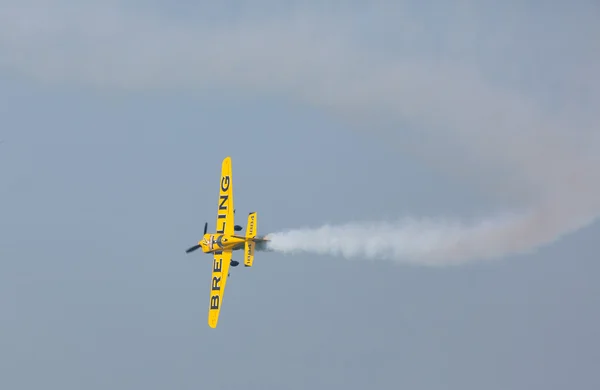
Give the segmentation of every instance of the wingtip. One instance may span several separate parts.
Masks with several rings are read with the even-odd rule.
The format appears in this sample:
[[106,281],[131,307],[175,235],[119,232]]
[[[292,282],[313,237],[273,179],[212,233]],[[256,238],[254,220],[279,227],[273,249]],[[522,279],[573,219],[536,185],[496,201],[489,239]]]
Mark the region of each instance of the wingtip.
[[215,319],[211,317],[213,316],[209,316],[208,320],[208,324],[210,328],[215,328],[217,327],[218,319]]

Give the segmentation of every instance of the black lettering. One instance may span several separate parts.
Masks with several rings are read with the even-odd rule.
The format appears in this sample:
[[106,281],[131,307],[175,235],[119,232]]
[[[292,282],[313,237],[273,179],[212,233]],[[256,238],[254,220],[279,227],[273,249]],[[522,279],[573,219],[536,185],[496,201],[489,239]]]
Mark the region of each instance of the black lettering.
[[221,227],[217,229],[217,233],[222,234],[224,234],[225,230],[226,221],[222,221]]
[[219,307],[220,300],[218,295],[213,295],[215,296],[211,296],[210,305],[210,309],[218,309]]
[[222,259],[215,259],[213,262],[213,272],[222,272]]
[[228,176],[224,176],[221,181],[221,189],[224,193],[225,192],[229,189],[230,183],[230,177]]
[[214,276],[212,279],[212,286],[211,290],[214,291],[220,291],[220,285],[219,285],[221,278],[219,277]]
[[248,230],[249,231],[253,233],[254,233],[254,227],[255,215],[253,214],[250,216],[250,220]]
[[220,199],[219,210],[227,210],[227,208],[226,203],[229,197],[227,194],[223,194],[225,195],[220,195]]

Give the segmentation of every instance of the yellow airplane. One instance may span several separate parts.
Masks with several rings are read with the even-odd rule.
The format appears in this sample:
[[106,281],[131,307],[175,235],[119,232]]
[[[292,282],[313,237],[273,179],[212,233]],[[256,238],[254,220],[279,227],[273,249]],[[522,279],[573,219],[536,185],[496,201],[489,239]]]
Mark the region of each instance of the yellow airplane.
[[195,245],[185,251],[189,253],[201,248],[203,252],[213,254],[213,262],[209,309],[208,314],[208,323],[211,328],[216,328],[222,304],[224,291],[229,273],[230,266],[236,267],[240,262],[232,260],[232,251],[244,249],[244,265],[250,268],[253,264],[255,250],[260,250],[266,247],[267,239],[263,237],[257,237],[257,215],[255,211],[248,214],[248,223],[245,236],[236,235],[234,231],[241,231],[242,227],[234,224],[234,207],[232,179],[231,157],[226,157],[222,163],[218,208],[216,223],[216,233],[207,233],[208,223],[205,222],[203,238]]

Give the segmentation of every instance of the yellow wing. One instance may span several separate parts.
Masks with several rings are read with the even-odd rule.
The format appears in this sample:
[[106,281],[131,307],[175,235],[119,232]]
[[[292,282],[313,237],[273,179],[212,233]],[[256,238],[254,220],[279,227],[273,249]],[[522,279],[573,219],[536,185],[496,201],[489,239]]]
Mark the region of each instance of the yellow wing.
[[217,234],[234,235],[234,203],[233,198],[232,177],[231,158],[226,156],[222,163],[222,169],[219,187],[219,201],[216,225],[216,230]]
[[[231,159],[228,155],[222,162],[222,169],[219,186],[219,197],[216,227],[216,234],[234,235],[234,204],[233,199],[232,176]],[[231,251],[218,251],[214,253],[209,310],[208,315],[208,323],[211,328],[215,328],[217,325],[221,308],[232,255]]]
[[210,298],[210,302],[208,314],[208,325],[212,328],[216,328],[223,300],[223,296],[226,285],[232,255],[232,251],[225,251],[221,252],[217,251],[214,255],[211,284]]

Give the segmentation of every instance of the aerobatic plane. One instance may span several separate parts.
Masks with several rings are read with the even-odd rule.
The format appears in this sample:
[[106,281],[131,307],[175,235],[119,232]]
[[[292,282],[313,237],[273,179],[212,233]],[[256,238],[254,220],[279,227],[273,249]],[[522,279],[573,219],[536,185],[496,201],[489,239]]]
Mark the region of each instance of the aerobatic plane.
[[239,265],[238,261],[232,260],[232,252],[238,250],[244,250],[244,265],[250,268],[253,264],[255,249],[263,248],[268,240],[263,237],[257,237],[257,212],[249,212],[245,236],[235,234],[235,232],[243,230],[241,226],[234,224],[234,207],[232,179],[231,157],[226,157],[222,163],[218,206],[215,233],[207,233],[208,222],[205,222],[203,238],[195,245],[185,251],[189,253],[201,248],[204,253],[213,254],[213,260],[208,319],[208,323],[211,328],[216,328],[223,300],[223,296],[229,274],[230,266],[235,267]]

